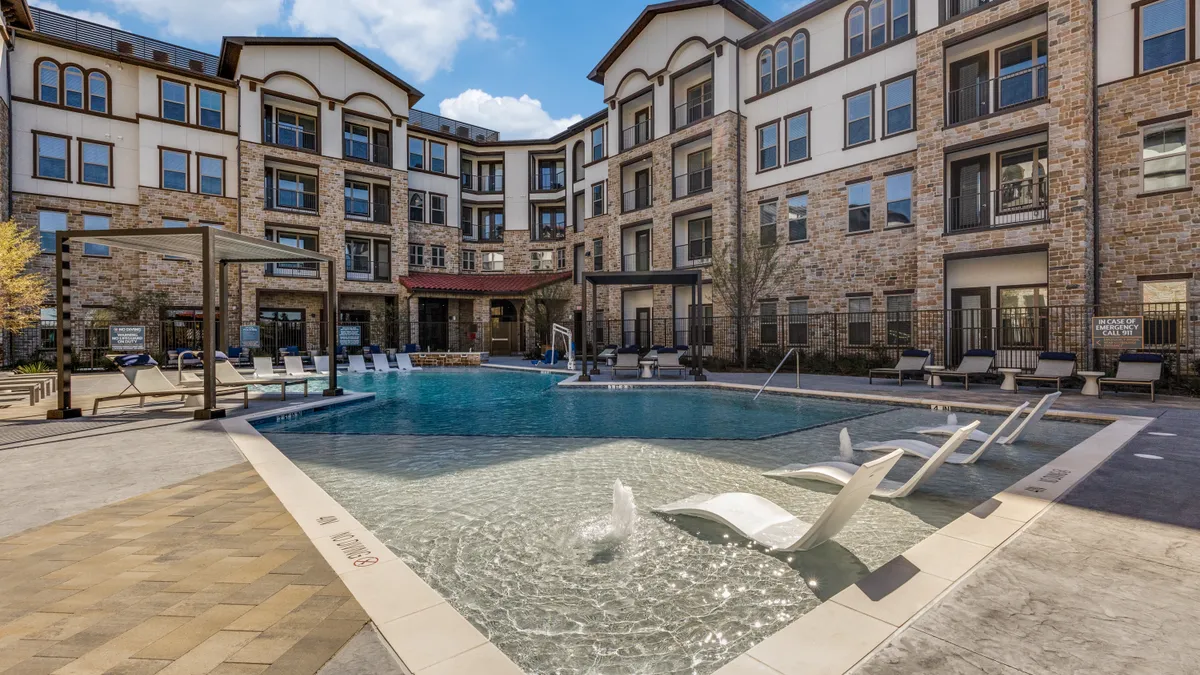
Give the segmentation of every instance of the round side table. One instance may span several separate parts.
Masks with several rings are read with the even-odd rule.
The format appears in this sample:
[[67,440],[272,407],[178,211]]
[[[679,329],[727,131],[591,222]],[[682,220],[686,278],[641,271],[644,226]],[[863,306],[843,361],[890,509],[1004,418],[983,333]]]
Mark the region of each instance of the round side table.
[[941,387],[943,383],[941,379],[940,374],[946,370],[946,366],[926,366],[926,369],[929,373],[930,387]]
[[1085,378],[1085,382],[1080,394],[1087,396],[1099,396],[1100,392],[1100,387],[1098,381],[1099,378],[1104,376],[1107,373],[1100,371],[1077,371],[1077,374]]
[[645,379],[649,379],[653,378],[653,368],[656,364],[656,362],[651,360],[641,360],[639,363],[642,369],[641,378]]
[[1014,368],[1000,368],[996,371],[1002,374],[1004,379],[1000,387],[1001,391],[1017,392],[1017,385],[1015,377],[1022,372],[1022,369]]

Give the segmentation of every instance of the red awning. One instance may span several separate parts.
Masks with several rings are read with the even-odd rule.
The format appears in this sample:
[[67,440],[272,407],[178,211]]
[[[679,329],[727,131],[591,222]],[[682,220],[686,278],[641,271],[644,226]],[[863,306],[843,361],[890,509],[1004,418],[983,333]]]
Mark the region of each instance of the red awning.
[[572,276],[570,272],[550,274],[545,273],[531,274],[466,274],[424,273],[417,272],[399,278],[400,283],[411,291],[483,294],[522,294],[552,283],[569,280]]

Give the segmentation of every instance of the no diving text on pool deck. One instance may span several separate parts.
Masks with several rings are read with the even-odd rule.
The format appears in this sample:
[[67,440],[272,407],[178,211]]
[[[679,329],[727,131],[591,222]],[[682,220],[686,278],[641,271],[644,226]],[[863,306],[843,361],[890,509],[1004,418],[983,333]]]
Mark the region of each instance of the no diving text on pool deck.
[[1094,348],[1099,349],[1141,349],[1144,345],[1143,316],[1131,316],[1129,317],[1093,317],[1092,331]]
[[[372,555],[370,548],[349,531],[345,531],[332,535],[331,539],[346,557],[356,567],[367,567],[379,563],[379,557]],[[336,524],[339,519],[335,516],[324,516],[317,519],[317,524],[323,526]]]

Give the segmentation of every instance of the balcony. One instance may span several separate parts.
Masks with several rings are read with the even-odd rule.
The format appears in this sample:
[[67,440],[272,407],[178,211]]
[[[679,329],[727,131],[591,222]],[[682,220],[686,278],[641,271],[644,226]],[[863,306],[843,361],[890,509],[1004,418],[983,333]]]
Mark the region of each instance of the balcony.
[[1014,226],[1046,221],[1048,217],[1048,185],[1045,178],[1007,183],[997,190],[975,193],[966,193],[947,199],[945,231],[948,234]]
[[622,271],[650,271],[651,267],[651,255],[649,250],[643,250],[623,255]]
[[348,139],[344,139],[344,158],[382,166],[391,166],[390,146]]
[[346,218],[386,224],[390,222],[390,203],[345,197],[344,204]]
[[319,270],[318,263],[297,262],[293,263],[267,263],[265,266],[265,276],[292,278],[319,278]]
[[504,175],[475,175],[463,173],[461,176],[462,190],[467,192],[482,193],[501,193],[504,189]]
[[652,188],[648,186],[628,191],[623,193],[622,206],[624,212],[628,212],[648,208],[652,205]]
[[563,190],[566,184],[565,179],[565,169],[561,169],[556,171],[546,170],[539,171],[536,177],[535,190],[542,191],[554,191]]
[[711,166],[699,170],[676,176],[674,180],[674,198],[677,199],[712,189],[712,171]]
[[711,264],[712,260],[712,238],[707,238],[690,241],[686,244],[675,246],[674,265],[675,269],[683,269],[699,267]]
[[385,282],[390,281],[391,270],[389,261],[377,260],[373,261],[357,258],[345,257],[345,281],[374,281]]
[[1044,99],[1047,94],[1047,66],[1042,64],[1011,73],[989,80],[980,81],[962,88],[948,92],[946,103],[947,126],[957,125],[1017,106]]
[[288,124],[281,124],[268,120],[264,120],[263,142],[266,144],[290,148],[306,152],[317,152],[316,132],[306,131],[299,127]]
[[713,116],[714,112],[713,100],[711,96],[699,101],[691,101],[675,106],[673,119],[674,127],[677,130]]
[[313,192],[307,192],[283,189],[268,190],[266,196],[266,209],[285,209],[316,213],[317,209],[317,194]]
[[463,233],[462,239],[464,242],[493,243],[503,243],[504,239],[504,230],[503,226],[489,225],[478,226],[470,223],[463,223],[462,227]]
[[637,147],[649,142],[653,136],[653,127],[651,119],[646,119],[622,130],[621,137],[621,149],[624,151]]

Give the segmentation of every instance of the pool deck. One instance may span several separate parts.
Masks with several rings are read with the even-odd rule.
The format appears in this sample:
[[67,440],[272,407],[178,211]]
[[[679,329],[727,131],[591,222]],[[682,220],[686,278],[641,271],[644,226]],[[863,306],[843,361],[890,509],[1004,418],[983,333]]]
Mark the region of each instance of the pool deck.
[[[275,484],[246,463],[243,446],[218,422],[194,422],[175,405],[125,406],[67,422],[46,422],[43,404],[0,409],[0,588],[20,590],[0,593],[0,673],[20,672],[371,673],[405,672],[319,549]],[[1200,647],[1189,629],[1200,621],[1200,508],[1193,497],[1200,470],[1200,400],[1163,396],[1153,405],[1145,395],[1124,394],[1098,399],[1067,393],[1055,408],[1099,415],[1143,417],[1128,442],[1094,470],[1095,463],[1035,498],[994,500],[884,567],[721,669],[724,674],[859,673],[1186,673],[1200,660]],[[805,375],[802,389],[899,398],[917,405],[933,400],[968,407],[1035,400],[1047,390],[1025,389],[1020,397],[987,385],[972,388],[866,383],[866,379]],[[76,377],[75,402],[90,411],[90,397],[112,389],[124,379],[112,374]],[[319,402],[319,395],[279,402],[277,395],[253,399],[249,414]],[[751,387],[765,382],[766,374],[716,373],[709,383]],[[444,667],[435,672],[482,672],[463,660],[461,669]],[[796,390],[782,372],[771,385]]]

